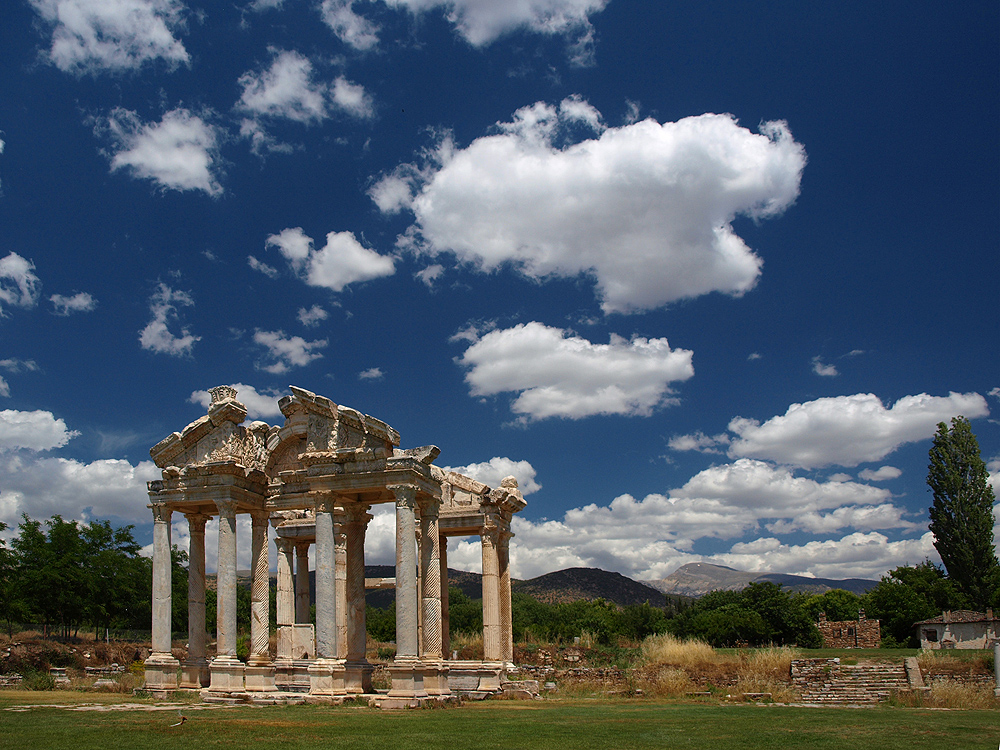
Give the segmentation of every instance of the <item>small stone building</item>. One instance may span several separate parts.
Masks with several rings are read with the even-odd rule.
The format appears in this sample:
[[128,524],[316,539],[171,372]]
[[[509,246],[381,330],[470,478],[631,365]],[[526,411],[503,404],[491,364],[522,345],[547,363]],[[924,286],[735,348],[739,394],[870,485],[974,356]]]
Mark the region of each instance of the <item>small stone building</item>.
[[817,627],[822,635],[824,648],[878,648],[881,640],[880,625],[880,620],[868,620],[865,616],[864,610],[859,610],[859,616],[857,620],[849,621],[828,621],[824,612],[820,612]]
[[986,613],[965,610],[947,611],[936,617],[915,623],[922,649],[991,649],[1000,638],[1000,622],[994,617],[993,610],[988,608]]

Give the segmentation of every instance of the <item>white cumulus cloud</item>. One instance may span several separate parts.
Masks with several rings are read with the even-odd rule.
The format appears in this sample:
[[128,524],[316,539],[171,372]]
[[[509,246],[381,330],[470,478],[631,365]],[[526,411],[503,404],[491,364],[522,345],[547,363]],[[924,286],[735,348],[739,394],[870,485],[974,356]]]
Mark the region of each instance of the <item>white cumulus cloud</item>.
[[469,477],[495,488],[500,486],[501,481],[508,476],[513,476],[517,479],[519,488],[522,494],[527,496],[541,489],[541,485],[536,481],[536,470],[527,460],[515,460],[505,457],[493,457],[489,461],[454,467],[442,467],[446,471],[453,471]]
[[869,469],[865,469],[858,473],[859,478],[866,481],[883,481],[897,478],[902,475],[902,471],[896,467],[885,465],[876,470]]
[[103,71],[119,72],[139,70],[146,62],[161,60],[171,67],[189,62],[188,52],[174,34],[183,27],[185,7],[179,0],[28,0],[36,12],[53,29],[49,58],[60,70],[77,74],[96,73]]
[[350,46],[358,50],[369,50],[378,43],[379,26],[355,12],[353,8],[355,0],[323,0],[320,9],[323,20],[338,38]]
[[0,414],[0,452],[18,449],[26,449],[32,451],[42,451],[62,447],[72,438],[78,436],[78,432],[69,430],[64,420],[55,417],[51,412],[38,410],[32,411],[2,410]]
[[[465,149],[457,149],[445,137],[425,165],[403,164],[374,185],[369,193],[381,210],[388,213],[406,208],[413,212],[416,222],[400,239],[400,247],[435,255],[446,251],[483,272],[511,263],[531,278],[593,276],[605,312],[625,312],[649,309],[715,291],[738,296],[755,286],[763,263],[731,228],[738,215],[761,219],[779,215],[796,200],[806,156],[784,122],[763,123],[758,134],[741,127],[732,116],[709,114],[661,124],[651,119],[620,127],[602,128],[596,110],[577,96],[566,100],[558,107],[540,102],[516,111],[512,122],[498,123],[498,133],[477,139]],[[582,126],[599,130],[596,137],[562,146],[557,144]]]
[[468,371],[465,378],[473,396],[486,396],[509,392],[519,393],[510,408],[516,413],[532,419],[559,417],[576,419],[597,414],[650,415],[656,408],[672,402],[671,382],[686,380],[693,376],[692,352],[684,349],[672,350],[665,338],[651,339],[636,337],[630,340],[612,334],[609,344],[594,344],[565,330],[531,322],[508,329],[491,331],[474,342],[458,360]]
[[278,249],[295,272],[300,274],[308,285],[328,288],[339,293],[349,284],[392,275],[395,271],[394,260],[363,246],[351,232],[331,232],[327,234],[325,247],[314,250],[312,239],[305,234],[301,228],[287,228],[267,238],[267,246]]
[[183,107],[167,112],[159,123],[144,124],[135,112],[118,107],[97,130],[108,133],[115,146],[115,152],[111,160],[111,172],[124,169],[137,178],[154,180],[163,190],[200,190],[212,195],[222,194],[222,189],[216,175],[218,157],[218,135],[215,127]]
[[50,296],[49,299],[53,306],[54,314],[61,316],[68,316],[73,313],[82,312],[88,312],[96,309],[97,301],[88,293],[82,291],[71,296],[67,296],[56,294]]
[[172,289],[161,282],[149,300],[152,319],[140,333],[140,345],[146,350],[178,356],[190,355],[193,345],[201,338],[190,333],[184,326],[178,335],[171,332],[169,325],[177,320],[178,316],[177,310],[178,306],[193,306],[193,300],[187,292]]
[[327,88],[325,84],[314,81],[314,69],[309,59],[295,51],[272,50],[274,58],[269,69],[260,73],[248,71],[240,77],[239,82],[243,89],[239,105],[243,109],[258,115],[286,118],[304,123],[313,123],[321,121],[327,117]]
[[466,41],[475,46],[487,45],[502,35],[521,28],[543,34],[585,34],[590,28],[590,17],[604,8],[609,0],[520,0],[516,2],[495,2],[479,0],[387,0],[387,4],[408,9],[414,14],[440,8],[446,11],[448,19]]
[[736,435],[728,450],[729,457],[756,457],[804,468],[818,468],[835,465],[852,467],[862,463],[880,460],[903,444],[929,438],[933,435],[937,424],[960,414],[971,419],[989,414],[985,398],[977,393],[958,394],[954,392],[943,398],[923,394],[903,397],[888,409],[875,394],[859,394],[818,399],[810,402],[792,404],[785,414],[773,417],[762,424],[756,420],[737,417],[730,422],[728,429]]
[[314,305],[308,309],[304,308],[299,308],[297,318],[305,327],[313,327],[317,325],[328,318],[329,314],[325,309],[318,305]]
[[34,272],[34,263],[11,251],[6,257],[0,259],[0,314],[3,314],[3,306],[13,306],[27,308],[37,305],[39,294],[40,281]]
[[312,341],[307,341],[298,336],[288,336],[282,331],[265,331],[257,330],[254,335],[254,341],[265,349],[269,358],[272,362],[263,366],[262,369],[273,374],[280,374],[286,372],[293,367],[305,366],[312,361],[323,356],[318,350],[326,347],[328,343],[327,339]]

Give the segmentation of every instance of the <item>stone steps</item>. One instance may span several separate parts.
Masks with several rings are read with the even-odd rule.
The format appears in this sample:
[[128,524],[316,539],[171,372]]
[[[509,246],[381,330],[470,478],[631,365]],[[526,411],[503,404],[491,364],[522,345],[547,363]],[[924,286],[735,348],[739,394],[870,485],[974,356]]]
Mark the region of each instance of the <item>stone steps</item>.
[[839,659],[808,659],[804,660],[793,660],[791,670],[792,686],[799,691],[803,702],[810,703],[870,703],[886,701],[893,693],[912,690],[903,664],[886,664],[880,663],[849,665],[841,664]]

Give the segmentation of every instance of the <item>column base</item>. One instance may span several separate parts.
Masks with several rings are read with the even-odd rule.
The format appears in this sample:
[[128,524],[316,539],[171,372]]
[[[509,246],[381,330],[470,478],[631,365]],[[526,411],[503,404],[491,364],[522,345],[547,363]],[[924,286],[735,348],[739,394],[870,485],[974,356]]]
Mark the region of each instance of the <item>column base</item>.
[[309,694],[315,696],[342,696],[346,694],[344,661],[335,659],[322,658],[316,660],[309,665],[308,672],[310,685]]
[[426,693],[431,696],[446,696],[451,695],[448,679],[450,669],[447,662],[443,660],[424,660],[424,676],[423,680]]
[[499,662],[487,662],[475,660],[448,661],[448,681],[450,689],[454,694],[483,696],[502,691],[503,664]]
[[424,685],[424,665],[418,661],[394,662],[386,666],[391,678],[391,687],[388,693],[389,698],[417,699],[429,697]]
[[199,690],[210,685],[210,670],[208,660],[204,658],[185,660],[180,665],[181,670],[180,677],[180,689],[193,690]]
[[245,689],[244,683],[245,665],[234,656],[222,655],[212,660],[210,667],[210,684],[208,690],[213,693],[242,693]]
[[179,661],[169,653],[153,653],[144,661],[145,671],[145,690],[155,693],[162,693],[178,690],[178,681],[177,672],[180,665]]
[[363,659],[358,661],[347,661],[345,664],[345,685],[347,694],[370,694],[374,692],[372,686],[372,674],[374,670],[374,666]]
[[310,677],[308,671],[311,661],[307,660],[296,660],[284,658],[275,659],[275,679],[277,689],[284,692],[303,693],[308,693],[310,689]]
[[255,663],[251,656],[251,661],[247,665],[245,669],[245,690],[248,692],[272,692],[276,691],[275,673],[275,665],[265,658]]

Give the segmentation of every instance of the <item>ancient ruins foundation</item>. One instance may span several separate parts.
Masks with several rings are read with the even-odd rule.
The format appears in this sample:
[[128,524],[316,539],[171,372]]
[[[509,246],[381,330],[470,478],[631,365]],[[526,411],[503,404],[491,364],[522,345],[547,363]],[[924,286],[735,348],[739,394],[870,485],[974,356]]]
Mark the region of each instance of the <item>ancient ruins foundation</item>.
[[[365,588],[387,586],[387,581],[365,581],[364,543],[371,505],[394,502],[395,519],[396,593],[396,656],[388,668],[393,682],[389,694],[378,699],[383,705],[413,705],[446,697],[457,691],[496,692],[513,655],[509,562],[510,519],[526,505],[513,476],[494,488],[432,464],[440,451],[434,446],[399,450],[399,433],[381,421],[297,387],[278,402],[285,421],[281,428],[256,421],[244,427],[247,411],[230,386],[213,387],[208,414],[158,443],[150,452],[163,477],[148,484],[154,524],[152,655],[145,662],[146,689],[156,693],[179,689],[203,689],[206,699],[279,697],[282,693],[305,693],[320,701],[372,693],[372,666],[366,659]],[[478,534],[482,542],[484,658],[482,662],[449,661],[446,538]],[[188,659],[181,664],[171,653],[171,517],[182,512],[190,526]],[[249,513],[252,521],[252,610],[249,657],[246,665],[236,657],[236,516]],[[205,629],[205,524],[213,515],[219,518],[217,596],[217,654],[208,659]],[[268,533],[272,526],[277,536],[277,650],[270,654]],[[316,626],[309,624],[308,545],[315,545]]]

